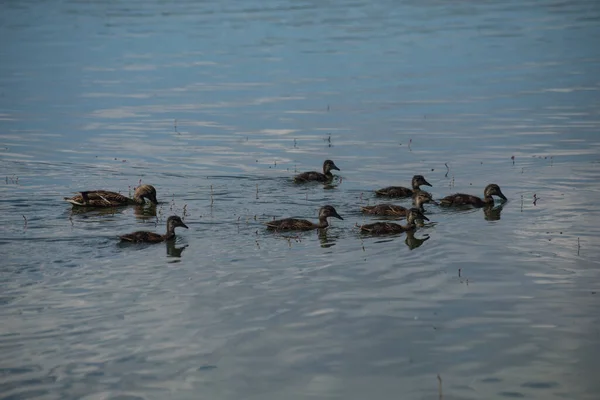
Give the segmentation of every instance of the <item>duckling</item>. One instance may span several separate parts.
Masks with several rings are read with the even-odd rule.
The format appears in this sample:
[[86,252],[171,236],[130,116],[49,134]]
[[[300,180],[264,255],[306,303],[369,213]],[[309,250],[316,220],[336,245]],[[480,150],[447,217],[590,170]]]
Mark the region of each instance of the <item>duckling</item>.
[[330,170],[335,170],[340,171],[333,161],[328,159],[324,161],[323,166],[323,173],[315,171],[311,171],[302,173],[294,177],[294,183],[319,182],[329,182],[333,179],[333,175]]
[[415,230],[416,228],[416,223],[415,221],[419,219],[429,221],[429,220],[418,208],[412,208],[408,210],[407,219],[407,224],[405,226],[389,222],[379,222],[360,226],[360,232],[376,235],[383,234],[392,234]]
[[[406,216],[408,212],[408,209],[402,206],[391,204],[385,203],[387,204],[380,204],[372,206],[367,206],[361,207],[361,211],[365,214],[373,215],[388,216],[400,217],[401,218]],[[417,192],[414,201],[416,208],[423,212],[424,212],[423,204],[426,203],[433,202],[435,205],[436,202],[432,200],[430,196],[422,192]]]
[[484,190],[484,198],[482,199],[476,196],[467,194],[457,193],[446,197],[440,200],[439,202],[441,206],[461,206],[470,205],[476,207],[483,207],[487,205],[494,205],[494,200],[492,196],[497,196],[506,201],[507,199],[497,184],[488,184]]
[[420,192],[428,193],[421,190],[420,186],[424,185],[432,187],[432,185],[426,181],[422,175],[414,175],[411,182],[412,190],[408,188],[399,186],[394,186],[388,187],[381,189],[375,191],[376,195],[380,196],[401,198],[402,197],[409,197],[414,195],[415,193]]
[[316,229],[323,229],[329,226],[327,219],[329,217],[334,217],[343,220],[343,219],[337,212],[334,207],[328,205],[322,206],[319,211],[319,223],[314,223],[310,221],[306,220],[292,218],[270,221],[265,224],[269,230],[283,231],[296,230],[304,231]]
[[79,194],[70,198],[66,197],[63,199],[75,206],[82,207],[116,207],[130,205],[140,205],[144,204],[144,199],[148,199],[153,204],[158,204],[156,197],[156,191],[154,187],[150,185],[141,185],[135,190],[133,198],[129,198],[116,192],[102,190],[88,191],[83,191]]
[[167,229],[165,235],[161,235],[153,232],[145,231],[137,231],[132,233],[119,236],[122,241],[140,243],[158,243],[166,241],[171,239],[175,237],[175,228],[178,227],[188,228],[188,226],[183,222],[179,216],[173,215],[175,216],[170,216],[167,220]]

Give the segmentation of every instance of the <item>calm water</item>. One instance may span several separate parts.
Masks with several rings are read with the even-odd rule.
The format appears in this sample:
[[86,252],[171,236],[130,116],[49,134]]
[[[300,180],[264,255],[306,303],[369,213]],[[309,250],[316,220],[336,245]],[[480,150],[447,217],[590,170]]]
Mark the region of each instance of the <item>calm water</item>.
[[[446,2],[442,1],[245,1],[241,2],[9,1],[0,4],[0,321],[0,399],[439,399],[438,373],[444,399],[597,399],[600,343],[600,208],[600,46],[600,7],[597,1]],[[401,235],[384,238],[360,237],[354,225],[373,220],[358,213],[359,205],[377,203],[372,190],[392,184],[408,184],[413,174],[424,173],[436,198],[458,191],[481,195],[484,185],[497,182],[510,200],[492,215],[479,210],[455,212],[427,206],[430,222],[411,238]],[[79,190],[103,188],[127,193],[141,181],[156,186],[161,202],[156,219],[145,209],[127,208],[112,212],[73,213],[62,197]],[[335,220],[325,236],[312,233],[284,236],[267,233],[261,223],[275,217],[297,216],[314,219],[323,204],[333,204],[345,220]],[[179,231],[175,245],[121,246],[115,235],[141,229],[163,231],[167,215],[182,214],[191,229]],[[318,169],[325,158],[332,158],[342,170],[334,187],[292,185],[294,172]]]

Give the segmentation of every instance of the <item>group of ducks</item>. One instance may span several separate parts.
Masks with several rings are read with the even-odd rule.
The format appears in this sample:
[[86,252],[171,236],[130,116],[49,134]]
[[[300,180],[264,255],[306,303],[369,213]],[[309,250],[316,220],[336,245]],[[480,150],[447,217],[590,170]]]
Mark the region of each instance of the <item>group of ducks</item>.
[[[393,204],[387,203],[361,207],[363,213],[369,215],[384,216],[407,219],[407,225],[402,225],[391,222],[378,222],[359,226],[361,232],[375,235],[401,233],[415,230],[417,221],[430,221],[424,214],[423,204],[432,203],[447,207],[455,207],[468,206],[479,207],[494,206],[493,195],[507,201],[498,184],[489,184],[484,190],[484,198],[468,194],[458,193],[446,197],[436,202],[431,194],[421,189],[421,186],[433,186],[421,175],[415,175],[412,179],[412,188],[393,186],[374,191],[378,197],[397,198],[412,198],[414,207],[408,208]],[[132,199],[115,192],[100,190],[80,192],[78,195],[64,199],[76,207],[99,208],[111,208],[130,205],[143,205],[147,199],[154,205],[158,204],[155,187],[145,184],[136,188]],[[329,225],[327,218],[332,217],[343,220],[332,205],[325,205],[319,209],[318,224],[304,219],[289,218],[270,221],[265,223],[268,230],[277,231],[306,231],[316,229],[326,229]],[[147,231],[139,231],[119,236],[122,241],[133,242],[158,243],[175,238],[175,228],[179,227],[188,228],[179,216],[174,215],[167,218],[167,232],[163,235]],[[330,183],[334,177],[331,170],[340,170],[332,160],[325,160],[323,167],[323,172],[311,171],[302,173],[294,177],[294,182],[299,183],[317,182]]]

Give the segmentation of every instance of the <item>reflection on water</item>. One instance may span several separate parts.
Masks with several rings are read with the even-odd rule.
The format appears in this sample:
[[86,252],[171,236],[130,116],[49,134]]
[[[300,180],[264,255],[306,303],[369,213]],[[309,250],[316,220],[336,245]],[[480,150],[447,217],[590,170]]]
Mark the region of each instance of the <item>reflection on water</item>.
[[339,235],[333,234],[330,233],[328,229],[318,229],[318,235],[320,243],[322,248],[328,248],[334,246],[335,246],[336,242],[339,238]]
[[502,205],[484,207],[483,210],[485,216],[485,220],[491,221],[495,221],[500,220],[501,216],[501,213],[504,206],[504,204],[500,204]]
[[[4,178],[0,187],[0,336],[3,366],[0,391],[5,399],[151,398],[384,399],[401,392],[406,399],[438,398],[437,374],[441,375],[445,399],[544,398],[596,399],[600,388],[594,373],[598,368],[598,207],[600,173],[599,90],[600,49],[591,38],[600,36],[600,9],[595,1],[545,2],[379,2],[330,0],[318,2],[123,2],[0,2],[0,165]],[[478,209],[450,210],[426,204],[429,223],[414,232],[377,239],[359,235],[354,227],[371,220],[358,212],[359,206],[377,201],[373,190],[409,180],[416,174],[426,175],[435,199],[457,192],[474,193],[494,181],[511,201],[482,212]],[[85,187],[130,188],[151,181],[163,202],[156,207],[130,207],[81,213],[62,201],[62,196]],[[315,221],[317,209],[329,203],[345,218],[324,231],[284,235],[267,233],[258,222],[292,214]],[[117,235],[142,229],[164,233],[164,219],[173,214],[184,216],[193,228],[164,245],[119,245]],[[344,168],[330,185],[294,185],[292,179],[300,171],[311,170],[330,157]]]
[[409,249],[413,250],[419,247],[426,241],[430,239],[430,235],[425,235],[421,238],[419,238],[415,237],[415,232],[413,231],[407,231],[406,233],[406,237],[405,242]]
[[142,206],[138,205],[134,206],[128,206],[104,208],[78,207],[72,207],[70,211],[71,216],[78,215],[87,217],[114,216],[118,214],[126,214],[131,208],[136,217],[142,219],[147,219],[156,218],[157,214],[157,207],[152,204],[147,204]]
[[150,204],[152,203],[141,206],[135,206],[134,209],[134,213],[137,218],[142,219],[146,219],[155,218],[157,215],[157,206],[153,204]]
[[174,257],[179,258],[181,257],[182,253],[189,245],[185,245],[178,247],[176,247],[176,239],[174,239],[166,241],[167,253],[170,257]]

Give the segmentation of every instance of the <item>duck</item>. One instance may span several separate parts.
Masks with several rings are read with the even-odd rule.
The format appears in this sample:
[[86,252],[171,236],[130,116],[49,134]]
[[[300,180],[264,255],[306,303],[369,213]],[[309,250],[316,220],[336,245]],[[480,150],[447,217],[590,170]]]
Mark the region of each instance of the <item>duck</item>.
[[394,197],[399,198],[412,196],[416,193],[421,192],[428,194],[430,194],[426,192],[421,190],[419,186],[424,186],[422,185],[433,187],[429,182],[427,182],[423,175],[414,175],[411,182],[412,189],[404,187],[398,186],[392,186],[377,190],[375,192],[377,196],[388,197]]
[[325,205],[319,209],[319,223],[314,223],[307,220],[291,218],[270,221],[265,223],[268,230],[283,231],[291,231],[295,230],[300,231],[305,231],[317,229],[326,229],[329,225],[327,219],[329,217],[334,217],[343,220],[343,219],[337,212],[333,206],[329,205]]
[[182,227],[188,229],[188,226],[183,222],[179,216],[174,215],[167,218],[167,227],[166,234],[162,235],[154,232],[146,231],[137,231],[132,233],[119,236],[122,242],[147,243],[158,243],[166,241],[175,238],[175,227]]
[[[386,216],[390,216],[402,218],[406,216],[409,210],[405,207],[393,204],[385,203],[372,206],[367,206],[361,207],[361,211],[365,214],[373,215]],[[413,202],[417,209],[418,209],[422,212],[424,212],[423,204],[433,202],[435,205],[436,203],[429,195],[419,192],[418,192],[415,197]]]
[[334,170],[341,171],[335,164],[332,160],[326,159],[323,164],[323,173],[312,171],[304,172],[294,177],[294,183],[319,182],[329,182],[333,179],[333,175],[330,170]]
[[458,193],[444,197],[443,199],[439,200],[439,204],[446,207],[455,206],[464,206],[468,205],[476,207],[482,207],[492,205],[494,204],[494,200],[492,196],[497,196],[506,201],[507,199],[497,184],[490,184],[485,187],[483,199],[473,195]]
[[408,210],[407,217],[407,226],[389,222],[380,222],[359,226],[360,232],[374,235],[387,234],[393,234],[416,230],[416,220],[421,220],[430,221],[418,208],[412,208]]
[[148,199],[154,205],[158,204],[156,197],[156,189],[151,185],[144,184],[136,188],[133,198],[131,198],[115,192],[103,190],[85,191],[79,192],[79,194],[72,197],[65,197],[64,200],[70,203],[74,206],[81,207],[116,207],[130,205],[143,205],[145,201],[144,199]]

